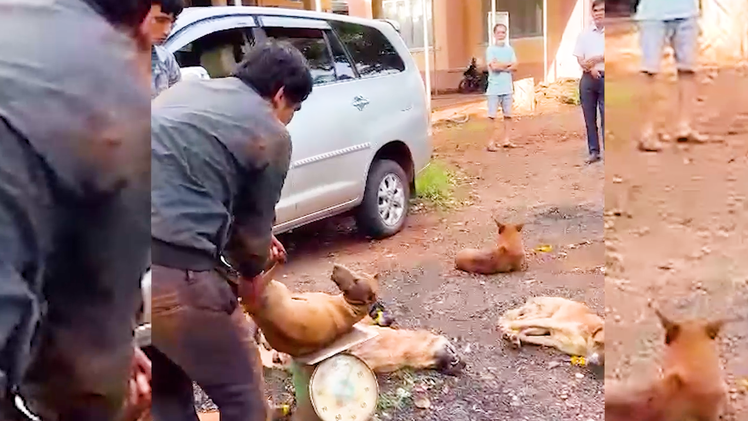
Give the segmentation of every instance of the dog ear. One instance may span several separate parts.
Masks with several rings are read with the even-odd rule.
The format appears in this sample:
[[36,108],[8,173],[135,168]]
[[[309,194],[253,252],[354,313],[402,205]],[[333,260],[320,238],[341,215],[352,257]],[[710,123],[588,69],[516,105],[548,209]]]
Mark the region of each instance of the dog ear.
[[517,232],[521,232],[524,226],[524,223],[519,223],[521,224],[517,224],[516,223],[515,228]]
[[356,276],[351,270],[344,266],[339,264],[334,264],[334,266],[331,274],[331,278],[338,286],[341,291],[345,292],[354,286],[356,282]]
[[655,313],[659,319],[661,324],[666,331],[665,340],[665,344],[670,344],[677,339],[680,332],[680,326],[669,319],[662,314],[658,309],[653,307]]
[[706,332],[709,338],[713,340],[718,336],[720,332],[726,321],[723,319],[708,323],[705,327]]
[[501,234],[503,233],[506,228],[505,224],[496,219],[494,219],[494,221],[496,224],[498,228],[498,233]]
[[593,341],[597,343],[603,343],[604,345],[604,327],[602,326],[595,330],[592,336],[593,337]]

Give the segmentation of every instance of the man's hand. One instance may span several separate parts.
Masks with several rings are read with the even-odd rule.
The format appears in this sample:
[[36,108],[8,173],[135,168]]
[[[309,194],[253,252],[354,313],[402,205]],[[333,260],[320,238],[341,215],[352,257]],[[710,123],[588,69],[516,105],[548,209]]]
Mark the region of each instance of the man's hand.
[[595,79],[599,79],[600,77],[600,73],[597,69],[593,68],[590,71],[590,75]]
[[243,278],[239,278],[238,293],[239,297],[241,298],[243,307],[248,310],[260,308],[262,303],[261,301],[267,284],[266,280],[264,278],[264,272],[251,279]]
[[136,347],[134,350],[131,372],[131,376],[128,382],[128,394],[123,416],[123,421],[137,421],[150,409],[152,400],[151,382],[152,376],[152,366],[151,362],[141,349]]
[[600,55],[602,56],[595,56],[582,61],[582,67],[589,71],[593,68],[596,64],[604,62],[604,56]]
[[273,235],[272,237],[270,251],[270,260],[273,262],[278,262],[285,263],[287,258],[287,253],[284,247],[280,241]]

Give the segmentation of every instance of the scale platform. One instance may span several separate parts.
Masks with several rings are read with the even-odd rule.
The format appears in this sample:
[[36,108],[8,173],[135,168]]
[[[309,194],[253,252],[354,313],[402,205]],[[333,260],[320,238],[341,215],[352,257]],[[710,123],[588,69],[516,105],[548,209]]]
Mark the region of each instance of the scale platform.
[[378,336],[378,332],[365,326],[354,325],[351,332],[340,337],[330,345],[320,350],[301,357],[294,358],[295,362],[305,365],[315,365],[331,357],[347,350],[359,344]]
[[376,376],[363,360],[345,352],[352,347],[378,336],[377,330],[356,324],[351,332],[341,337],[326,348],[293,360],[292,367],[293,381],[296,392],[297,407],[292,419],[294,421],[367,421],[375,414],[378,397],[378,386]]

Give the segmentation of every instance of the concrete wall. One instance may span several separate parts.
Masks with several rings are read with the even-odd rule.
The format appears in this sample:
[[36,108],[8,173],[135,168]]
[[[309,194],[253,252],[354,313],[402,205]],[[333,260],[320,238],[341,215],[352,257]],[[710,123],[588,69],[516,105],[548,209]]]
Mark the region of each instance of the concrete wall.
[[551,81],[561,78],[576,78],[581,77],[582,72],[573,53],[577,39],[581,32],[592,23],[590,11],[591,5],[591,0],[579,0],[556,2],[548,0],[548,8],[548,61],[549,65],[547,79]]
[[372,0],[348,0],[348,9],[349,15],[354,16],[366,18],[373,18],[373,13]]

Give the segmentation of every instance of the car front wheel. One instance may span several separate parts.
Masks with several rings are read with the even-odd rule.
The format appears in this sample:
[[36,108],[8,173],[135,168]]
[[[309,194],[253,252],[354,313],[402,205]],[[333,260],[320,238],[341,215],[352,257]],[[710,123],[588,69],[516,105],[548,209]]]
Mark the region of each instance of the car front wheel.
[[405,172],[395,161],[384,159],[373,162],[369,173],[363,200],[356,214],[356,221],[359,228],[366,234],[377,239],[381,239],[394,235],[402,229],[408,212],[409,206],[410,189]]

